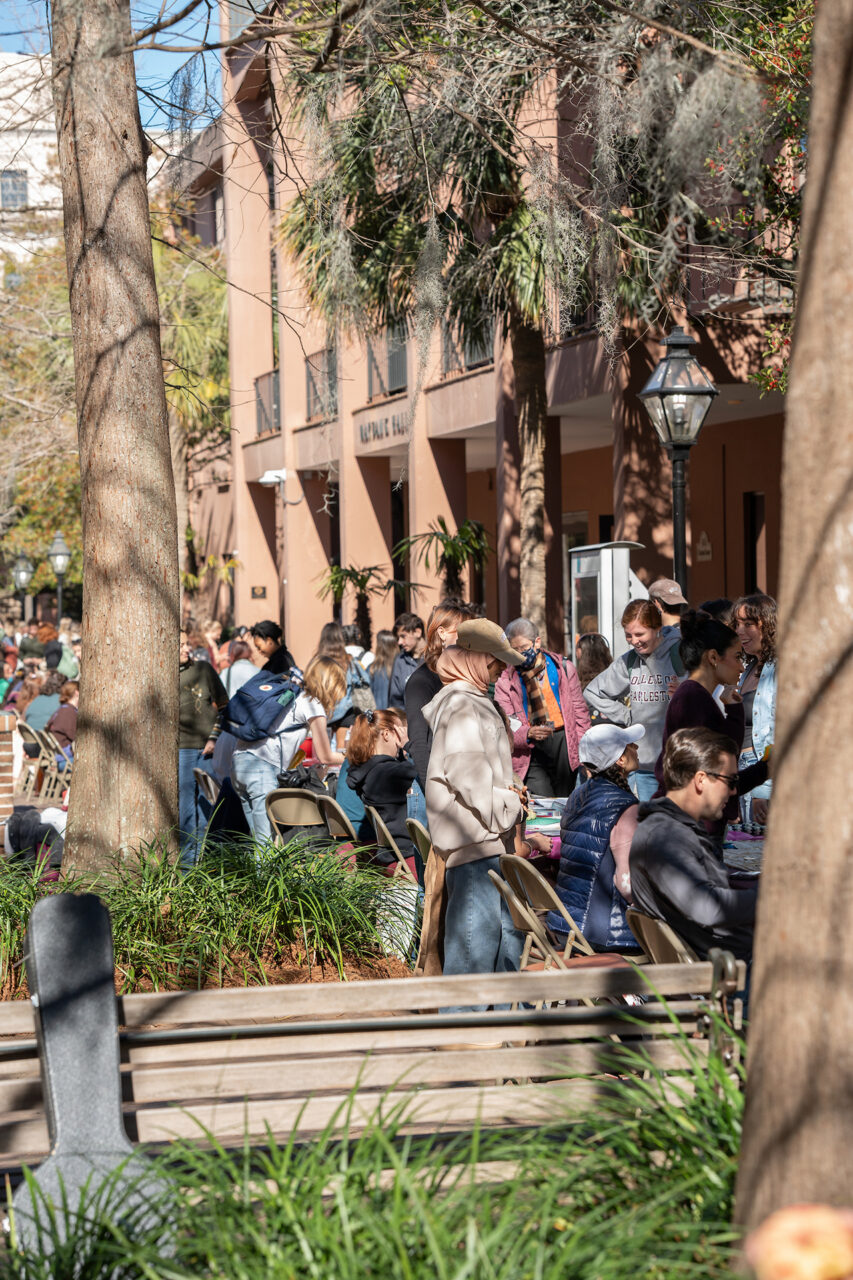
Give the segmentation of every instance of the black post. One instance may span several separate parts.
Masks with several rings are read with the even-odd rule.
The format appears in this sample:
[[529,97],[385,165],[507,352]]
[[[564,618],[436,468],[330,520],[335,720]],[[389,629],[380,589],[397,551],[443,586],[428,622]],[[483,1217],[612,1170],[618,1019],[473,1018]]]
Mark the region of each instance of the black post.
[[686,540],[686,504],[685,500],[686,464],[690,448],[682,446],[675,446],[671,448],[672,470],[673,557],[673,578],[679,585],[684,595],[688,596]]
[[60,628],[62,615],[62,596],[64,575],[57,572],[57,631]]

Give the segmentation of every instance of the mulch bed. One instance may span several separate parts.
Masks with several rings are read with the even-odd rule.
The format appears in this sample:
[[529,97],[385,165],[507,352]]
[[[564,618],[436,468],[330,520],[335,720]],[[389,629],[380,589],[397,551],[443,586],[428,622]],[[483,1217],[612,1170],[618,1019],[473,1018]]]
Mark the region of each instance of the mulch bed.
[[[304,954],[292,948],[276,960],[264,960],[260,971],[255,960],[247,956],[244,964],[235,956],[220,975],[217,967],[211,964],[199,982],[199,974],[188,965],[183,968],[179,976],[173,975],[172,980],[157,985],[144,978],[132,986],[133,993],[206,989],[237,988],[264,985],[281,985],[341,982],[341,977],[336,964],[330,960],[313,960],[309,964]],[[392,957],[378,957],[367,961],[344,958],[343,965],[344,981],[354,981],[412,977],[411,970],[399,959]],[[14,976],[8,975],[0,990],[0,1000],[26,1000],[30,994],[26,978],[13,990],[12,985],[18,974],[17,969]],[[127,993],[125,974],[120,968],[115,967],[116,994]]]

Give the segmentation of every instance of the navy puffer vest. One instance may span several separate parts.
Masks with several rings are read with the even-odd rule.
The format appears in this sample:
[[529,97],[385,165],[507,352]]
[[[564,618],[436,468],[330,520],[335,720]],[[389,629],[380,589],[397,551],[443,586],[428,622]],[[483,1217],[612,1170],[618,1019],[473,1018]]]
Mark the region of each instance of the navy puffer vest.
[[[561,822],[561,857],[556,889],[560,898],[589,943],[597,950],[638,950],[638,945],[628,926],[625,913],[626,904],[615,885],[615,863],[609,844],[611,832],[622,813],[636,801],[633,795],[608,780],[597,778],[580,785],[568,799]],[[566,932],[566,921],[556,912],[550,912],[546,919],[548,926],[561,934]]]

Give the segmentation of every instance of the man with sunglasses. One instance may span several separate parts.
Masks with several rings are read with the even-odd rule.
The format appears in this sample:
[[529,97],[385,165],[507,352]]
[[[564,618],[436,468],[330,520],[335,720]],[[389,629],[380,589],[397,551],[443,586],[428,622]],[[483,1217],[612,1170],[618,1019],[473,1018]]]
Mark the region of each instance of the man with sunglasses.
[[668,738],[663,758],[664,796],[640,805],[638,827],[630,851],[630,876],[635,905],[641,912],[666,922],[704,960],[713,946],[729,950],[739,958],[751,960],[758,885],[736,887],[723,860],[718,841],[712,833],[713,825],[721,818],[730,795],[738,791],[737,748],[730,738],[705,728],[680,729]]

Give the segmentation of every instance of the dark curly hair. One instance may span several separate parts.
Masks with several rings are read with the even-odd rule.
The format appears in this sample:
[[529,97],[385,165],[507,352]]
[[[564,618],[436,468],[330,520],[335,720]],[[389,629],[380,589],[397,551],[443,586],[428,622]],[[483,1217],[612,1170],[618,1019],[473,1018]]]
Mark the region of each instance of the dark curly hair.
[[740,597],[735,603],[732,612],[732,625],[736,628],[738,615],[742,614],[745,621],[759,624],[761,632],[761,649],[759,657],[759,667],[776,659],[777,611],[776,600],[762,592]]
[[633,795],[628,780],[627,773],[619,764],[615,763],[602,770],[597,770],[588,765],[583,766],[589,773],[590,780],[596,780],[601,779],[610,782]]

